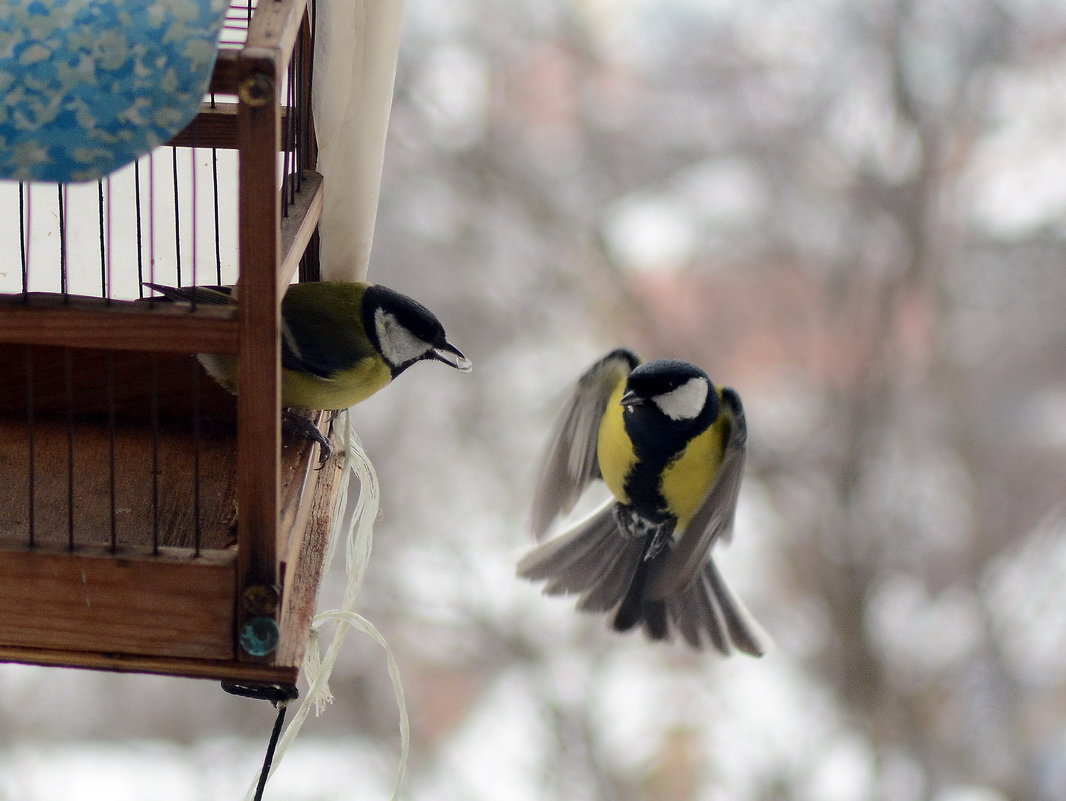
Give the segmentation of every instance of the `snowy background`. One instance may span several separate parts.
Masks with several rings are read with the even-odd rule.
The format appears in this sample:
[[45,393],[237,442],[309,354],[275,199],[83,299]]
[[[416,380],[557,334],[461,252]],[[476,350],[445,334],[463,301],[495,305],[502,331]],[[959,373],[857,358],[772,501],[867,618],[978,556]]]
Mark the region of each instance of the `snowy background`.
[[[470,376],[422,365],[355,410],[354,421],[382,478],[383,508],[361,608],[395,649],[411,712],[412,754],[401,797],[415,801],[853,801],[1062,801],[1066,796],[1066,509],[1066,314],[1066,3],[1037,0],[590,0],[527,2],[409,0],[371,276],[433,307],[476,368]],[[566,386],[595,358],[618,344],[695,361],[744,397],[752,436],[735,540],[719,559],[724,574],[777,643],[763,660],[700,654],[608,632],[605,622],[514,578],[514,562],[529,543],[525,525],[537,455]],[[0,800],[7,801],[236,800],[254,778],[274,714],[267,703],[230,698],[212,683],[0,665]],[[337,702],[306,728],[267,789],[266,798],[305,801],[389,798],[399,753],[397,713],[381,647],[368,638],[350,637],[333,688]],[[331,577],[322,606],[335,603],[340,577]]]

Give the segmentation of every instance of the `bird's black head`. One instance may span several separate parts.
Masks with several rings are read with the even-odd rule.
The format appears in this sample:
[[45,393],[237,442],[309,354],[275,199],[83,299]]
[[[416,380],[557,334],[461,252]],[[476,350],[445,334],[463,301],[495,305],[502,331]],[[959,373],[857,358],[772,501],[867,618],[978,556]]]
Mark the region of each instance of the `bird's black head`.
[[633,370],[629,377],[620,403],[624,408],[628,428],[644,430],[655,436],[662,436],[669,431],[682,432],[688,436],[711,425],[718,416],[718,394],[711,380],[703,370],[689,363],[677,360],[655,360],[640,365]]
[[369,285],[366,290],[363,302],[364,325],[370,341],[389,366],[394,378],[418,360],[435,359],[467,373],[472,365],[457,348],[447,341],[444,328],[434,314],[421,304],[407,296],[379,285]]

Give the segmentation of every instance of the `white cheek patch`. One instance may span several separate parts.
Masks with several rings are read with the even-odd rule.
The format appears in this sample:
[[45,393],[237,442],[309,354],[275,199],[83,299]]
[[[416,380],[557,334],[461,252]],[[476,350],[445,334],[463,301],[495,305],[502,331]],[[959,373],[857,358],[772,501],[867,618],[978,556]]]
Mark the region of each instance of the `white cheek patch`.
[[393,368],[424,356],[431,349],[431,345],[415,336],[397,320],[395,316],[378,308],[375,313],[374,324],[382,355]]
[[698,416],[706,403],[709,389],[709,383],[705,378],[696,377],[690,379],[680,386],[670,392],[654,397],[652,400],[665,415],[674,420],[689,420]]

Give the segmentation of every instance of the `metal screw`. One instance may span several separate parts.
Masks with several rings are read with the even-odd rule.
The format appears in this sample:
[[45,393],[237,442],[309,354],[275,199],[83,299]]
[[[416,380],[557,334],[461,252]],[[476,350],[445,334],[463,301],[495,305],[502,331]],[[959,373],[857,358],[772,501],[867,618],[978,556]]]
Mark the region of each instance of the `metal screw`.
[[257,616],[248,619],[243,625],[239,633],[239,644],[246,653],[253,656],[266,656],[276,649],[280,641],[280,630],[276,621],[269,617]]
[[256,107],[264,106],[273,98],[274,82],[267,76],[259,73],[255,73],[241,82],[238,91],[240,99],[249,106]]
[[260,616],[265,615],[269,616],[275,613],[279,605],[280,595],[278,588],[272,585],[252,585],[245,588],[242,598],[243,607],[249,614]]

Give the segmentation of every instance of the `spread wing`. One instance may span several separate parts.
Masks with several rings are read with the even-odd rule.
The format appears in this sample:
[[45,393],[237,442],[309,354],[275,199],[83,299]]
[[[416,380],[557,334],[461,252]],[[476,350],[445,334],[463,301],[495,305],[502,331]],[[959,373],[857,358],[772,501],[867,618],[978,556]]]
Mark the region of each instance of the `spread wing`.
[[543,460],[534,498],[531,526],[536,539],[541,539],[556,517],[571,510],[589,483],[600,476],[597,455],[597,445],[600,423],[611,395],[639,363],[637,356],[627,349],[616,349],[598,361],[582,375],[568,397],[554,426]]
[[731,388],[723,388],[721,392],[722,414],[726,415],[729,426],[725,441],[723,458],[716,478],[693,517],[672,548],[662,559],[649,583],[647,597],[654,599],[665,599],[683,591],[696,579],[707,560],[710,549],[719,538],[728,541],[731,535],[746,454],[747,428],[740,396]]

